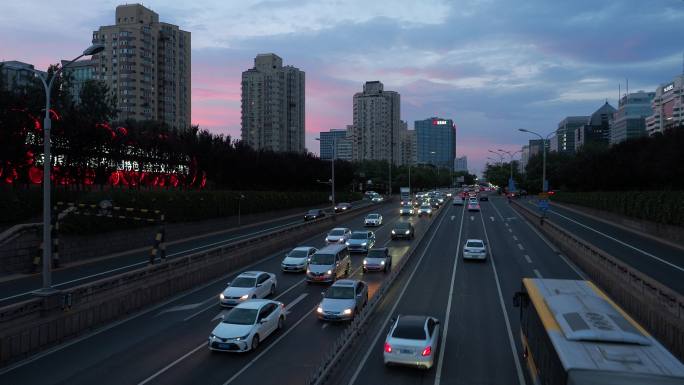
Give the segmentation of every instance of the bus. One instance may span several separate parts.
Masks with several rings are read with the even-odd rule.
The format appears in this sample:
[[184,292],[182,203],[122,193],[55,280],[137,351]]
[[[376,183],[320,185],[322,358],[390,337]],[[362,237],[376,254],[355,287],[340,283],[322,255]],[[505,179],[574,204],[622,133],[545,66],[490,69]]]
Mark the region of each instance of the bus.
[[684,384],[684,365],[591,282],[580,280],[542,279],[525,278],[522,282],[522,288],[513,298],[514,305],[520,309],[520,334],[523,358],[526,362],[533,385],[631,385],[635,384],[662,385]]

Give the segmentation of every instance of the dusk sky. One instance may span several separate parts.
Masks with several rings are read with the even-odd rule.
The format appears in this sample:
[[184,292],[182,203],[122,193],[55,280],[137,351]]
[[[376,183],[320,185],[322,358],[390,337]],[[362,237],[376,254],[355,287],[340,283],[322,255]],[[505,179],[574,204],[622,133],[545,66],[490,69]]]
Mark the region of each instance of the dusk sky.
[[[318,154],[317,132],[342,127],[352,123],[352,97],[367,80],[381,80],[387,89],[401,93],[401,115],[412,130],[414,121],[437,115],[454,120],[457,126],[457,156],[467,155],[471,172],[480,172],[488,155],[487,150],[500,148],[517,150],[531,137],[515,129],[525,128],[545,134],[555,129],[562,118],[569,115],[589,115],[607,100],[616,107],[619,87],[628,77],[630,91],[651,90],[682,73],[684,45],[684,0],[462,1],[351,0],[347,1],[152,0],[143,4],[158,13],[161,21],[172,23],[192,33],[192,121],[214,132],[240,137],[240,72],[252,67],[255,54],[273,52],[282,57],[285,65],[293,65],[306,72],[306,124],[308,149]],[[114,24],[115,1],[67,0],[59,2],[43,0],[3,0],[0,9],[0,60],[17,60],[31,63],[41,70],[61,59],[72,59],[90,44],[92,32],[102,25]]]

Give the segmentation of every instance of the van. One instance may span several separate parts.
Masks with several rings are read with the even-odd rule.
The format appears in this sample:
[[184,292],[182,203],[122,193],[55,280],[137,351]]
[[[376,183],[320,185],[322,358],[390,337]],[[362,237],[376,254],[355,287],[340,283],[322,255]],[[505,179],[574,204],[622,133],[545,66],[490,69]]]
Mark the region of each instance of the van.
[[307,283],[316,282],[335,282],[338,278],[351,276],[351,261],[349,251],[347,246],[342,244],[332,244],[322,248],[313,254],[309,262],[306,274],[306,279]]

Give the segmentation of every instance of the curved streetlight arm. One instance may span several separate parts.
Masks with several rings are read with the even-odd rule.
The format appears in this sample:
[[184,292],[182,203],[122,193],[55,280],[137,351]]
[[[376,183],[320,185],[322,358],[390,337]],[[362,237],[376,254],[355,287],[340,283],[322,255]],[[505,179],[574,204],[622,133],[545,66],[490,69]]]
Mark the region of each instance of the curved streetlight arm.
[[525,129],[520,128],[518,131],[525,132],[538,136],[542,141],[543,164],[542,177],[542,191],[547,193],[548,187],[546,181],[546,143],[549,139],[555,132],[551,132],[545,137],[538,133]]

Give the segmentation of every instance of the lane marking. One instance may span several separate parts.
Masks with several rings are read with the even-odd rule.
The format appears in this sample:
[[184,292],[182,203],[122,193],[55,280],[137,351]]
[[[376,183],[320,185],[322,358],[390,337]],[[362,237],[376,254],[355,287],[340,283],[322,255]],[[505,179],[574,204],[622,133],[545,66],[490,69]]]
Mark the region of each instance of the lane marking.
[[565,219],[581,226],[616,242],[622,245],[630,248],[654,259],[660,262],[680,271],[680,272],[684,272],[684,268],[683,268],[643,250],[636,247],[611,236],[595,229],[589,226],[583,224],[555,211],[551,210],[549,211]]
[[184,305],[180,305],[176,306],[163,310],[156,315],[158,316],[166,313],[173,312],[182,311],[195,309],[203,304],[203,302],[202,302],[197,303]]
[[525,254],[524,257],[526,259],[527,263],[530,263],[531,265],[532,261],[529,255]]
[[[370,347],[366,352],[361,360],[348,384],[353,385],[358,377],[380,337],[387,329],[387,325],[399,304],[411,282],[427,251],[430,247],[434,238],[441,226],[443,221],[446,216],[443,216],[427,243],[407,280],[395,302],[379,329],[371,343]],[[463,214],[466,213],[464,209]]]
[[321,327],[322,329],[326,329],[329,325],[330,324],[326,322],[324,323],[323,323]]
[[[504,316],[509,342],[511,347],[518,378],[518,383],[522,385],[526,385],[526,383],[520,361],[512,330],[504,301],[501,287],[496,266],[493,250],[490,246],[490,258],[499,297],[500,306]],[[491,245],[484,220],[482,220],[486,242]]]
[[474,216],[470,216],[470,220],[473,221],[474,221]]
[[451,218],[452,222],[455,218],[455,216],[452,215]]
[[460,259],[459,254],[461,243],[463,221],[461,221],[457,243],[457,248],[452,272],[449,293],[445,315],[443,323],[444,325],[444,335],[441,337],[439,354],[434,385],[439,385],[441,382],[441,377],[442,369],[446,347],[446,343],[448,334],[448,330],[450,322],[450,315],[453,299],[454,287],[458,263]]
[[533,269],[534,274],[538,277],[536,278],[542,279],[543,277],[540,272],[536,269]]
[[496,219],[492,216],[489,217],[492,222],[496,221],[494,220]]
[[310,294],[308,293],[299,294],[301,295],[289,303],[285,306],[285,314],[288,315],[293,311],[291,310],[294,306],[305,298]]
[[513,240],[518,241],[518,240],[517,236],[514,235],[512,236]]
[[507,222],[504,223],[506,227],[510,227],[509,223]]
[[522,244],[518,243],[517,245],[518,247],[521,251],[525,249],[524,248]]
[[200,349],[207,346],[207,343],[205,342],[195,348],[176,360],[160,370],[153,375],[142,381],[137,385],[142,385],[146,384],[154,379],[166,371],[170,368],[186,358],[196,352]]
[[510,228],[507,229],[509,233],[513,233],[512,229]]

